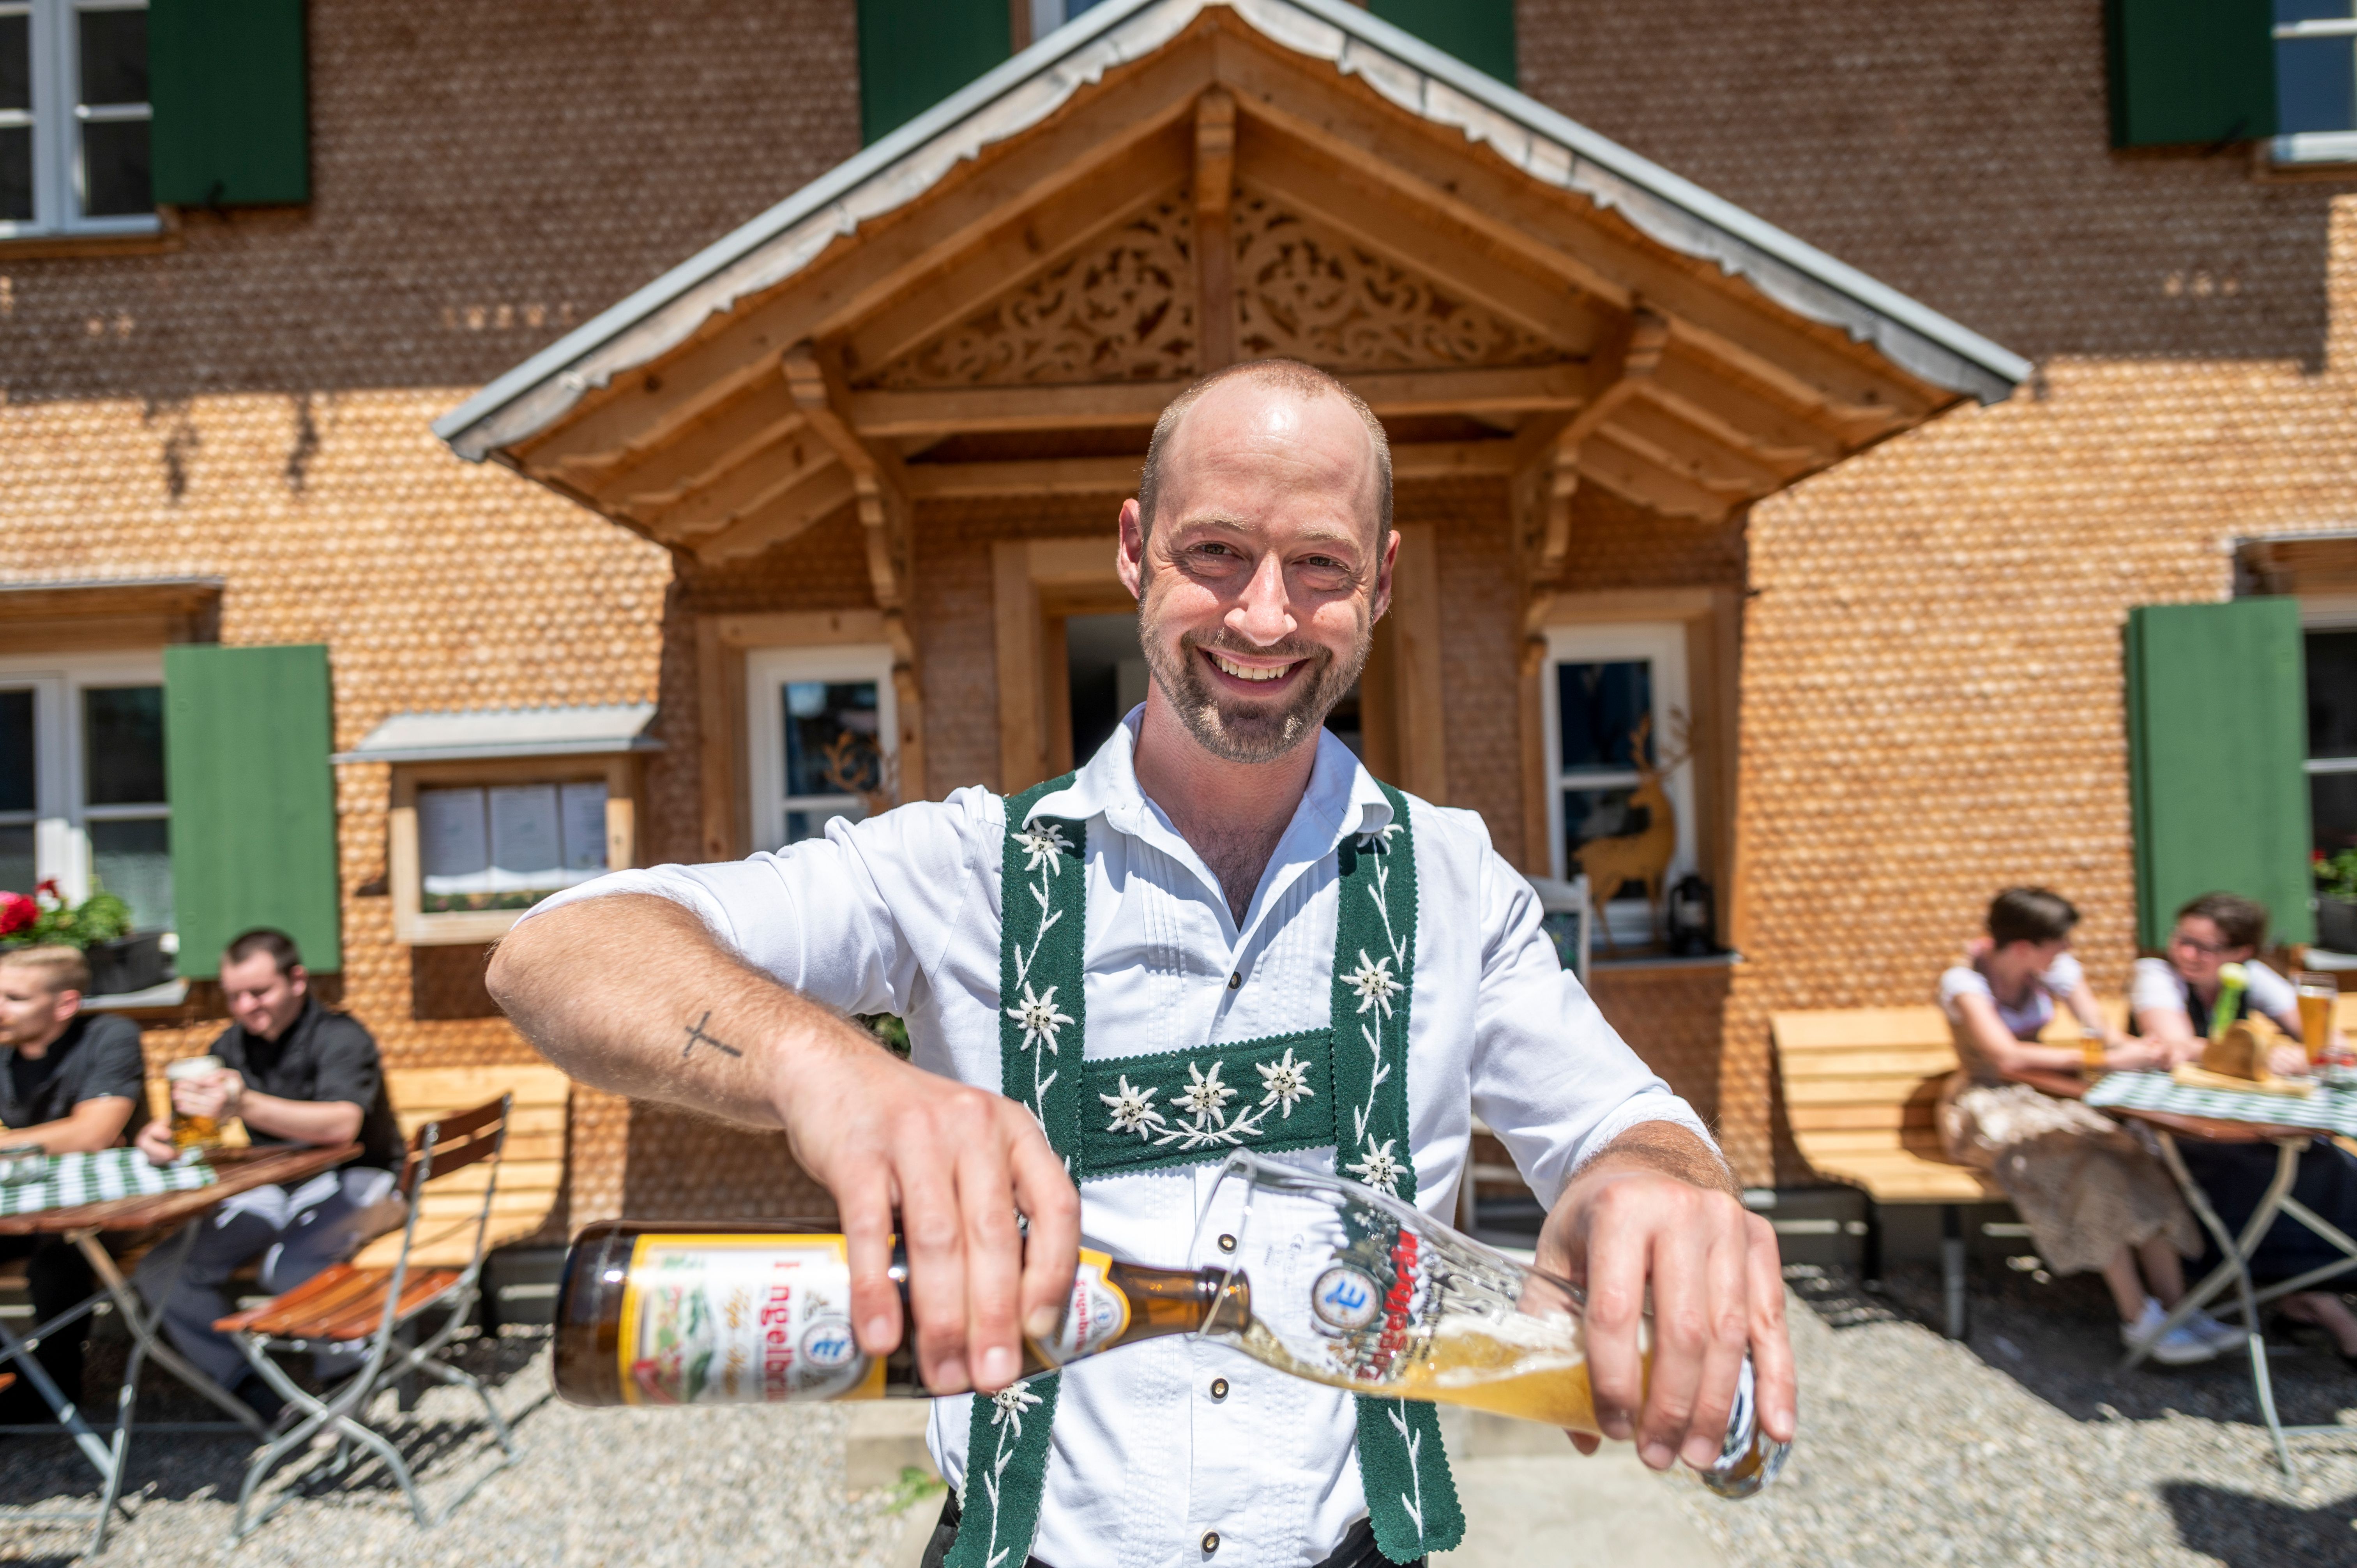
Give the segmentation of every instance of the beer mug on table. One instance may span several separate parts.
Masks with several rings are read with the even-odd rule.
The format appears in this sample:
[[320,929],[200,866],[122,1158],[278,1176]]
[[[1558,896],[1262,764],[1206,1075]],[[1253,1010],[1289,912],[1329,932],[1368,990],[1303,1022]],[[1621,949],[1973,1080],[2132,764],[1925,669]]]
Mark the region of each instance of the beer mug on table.
[[[1198,1332],[1281,1371],[1356,1393],[1451,1403],[1601,1436],[1589,1383],[1584,1337],[1584,1294],[1577,1285],[1499,1253],[1385,1193],[1346,1180],[1238,1151],[1226,1160],[1202,1209],[1195,1257],[1205,1257],[1201,1236],[1216,1230],[1218,1254],[1249,1287],[1250,1316],[1242,1326],[1219,1314]],[[1790,1449],[1759,1426],[1751,1360],[1747,1355],[1718,1460],[1696,1475],[1706,1489],[1731,1499],[1753,1496],[1778,1474]],[[1650,1314],[1641,1328],[1641,1346],[1650,1369],[1652,1336]]]
[[[176,1096],[172,1096],[169,1110],[172,1144],[177,1150],[210,1149],[220,1146],[221,1130],[219,1117],[189,1115],[179,1109]],[[225,1070],[223,1062],[216,1056],[203,1056],[176,1060],[167,1064],[165,1070],[168,1091],[183,1081],[206,1079]]]
[[2311,1067],[2321,1060],[2330,1036],[2339,993],[2336,977],[2331,972],[2304,970],[2295,975],[2303,1047]]

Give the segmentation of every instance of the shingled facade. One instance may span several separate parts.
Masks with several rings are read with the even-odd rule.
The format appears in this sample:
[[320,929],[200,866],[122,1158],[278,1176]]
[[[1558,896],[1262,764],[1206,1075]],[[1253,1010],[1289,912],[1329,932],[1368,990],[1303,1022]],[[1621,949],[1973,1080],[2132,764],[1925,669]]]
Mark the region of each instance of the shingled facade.
[[[1554,560],[1541,572],[1548,503],[1495,448],[1595,401],[1589,381],[1551,403],[1402,409],[1403,511],[1430,564],[1430,593],[1392,636],[1394,692],[1368,694],[1370,750],[1406,786],[1482,812],[1505,855],[1539,876],[1564,870],[1532,725],[1549,634],[1580,627],[1673,627],[1688,671],[1687,861],[1717,886],[1722,934],[1741,961],[1597,968],[1593,988],[1631,1042],[1718,1124],[1748,1182],[1808,1179],[1779,1138],[1764,1019],[1770,1007],[1919,1001],[1995,886],[2046,881],[2089,911],[2081,944],[2099,988],[2120,989],[2136,913],[2119,628],[2129,606],[2231,596],[2237,540],[2330,528],[2357,498],[2347,456],[2357,223],[2334,181],[2271,177],[2243,151],[2119,154],[2107,147],[2102,6],[1889,8],[1844,0],[1740,10],[1557,3],[1517,8],[1521,88],[1534,98],[2038,363],[2028,387],[1986,407],[1803,321],[1792,348],[1915,401],[1887,421],[1813,426],[1794,392],[1712,368],[1723,408],[1792,423],[1781,436],[1706,419],[1724,441],[1665,478],[1572,454]],[[1118,492],[1086,462],[1135,461],[1135,418],[1084,444],[1006,432],[888,429],[894,461],[950,467],[897,523],[863,513],[856,475],[789,526],[758,509],[828,478],[817,435],[792,473],[717,498],[712,461],[650,480],[662,445],[629,430],[570,467],[524,435],[483,446],[544,481],[457,460],[427,426],[501,374],[859,152],[857,26],[849,4],[583,5],[566,27],[498,12],[315,0],[308,14],[312,196],[301,207],[180,210],[152,238],[0,241],[0,605],[11,659],[157,649],[167,638],[328,645],[340,753],[399,714],[654,703],[631,852],[641,861],[742,853],[757,836],[744,690],[747,652],[790,645],[895,646],[919,793],[1024,783],[1070,757],[1073,698],[1055,688],[1062,621],[1120,608],[1058,552],[1109,527]],[[518,1058],[529,1054],[480,993],[480,943],[404,942],[395,933],[394,768],[363,760],[336,767],[343,995],[403,1067]],[[572,1215],[793,1212],[817,1200],[776,1144],[581,1091],[576,1095]],[[1641,316],[1531,302],[1511,259],[1462,239],[1368,256],[1445,295],[1502,301],[1472,369],[1625,368]],[[907,372],[813,357],[813,405],[781,373],[770,428],[843,398],[940,392],[956,334],[911,340]],[[1253,103],[1245,91],[1236,231],[1336,215],[1269,209],[1252,181]],[[1192,225],[1203,122],[1193,107],[1169,138],[1169,188]],[[1641,467],[1682,441],[1639,396],[1612,442]],[[583,418],[661,392],[662,368],[586,390]],[[1142,274],[1194,264],[1142,231],[1128,247]],[[189,1048],[217,1025],[158,1022],[157,1050]],[[1194,370],[1192,350],[1115,379],[1159,383]],[[1512,335],[1551,308],[1559,337],[1532,347]],[[1039,463],[1031,489],[974,470]],[[1037,630],[1007,629],[1010,582]]]

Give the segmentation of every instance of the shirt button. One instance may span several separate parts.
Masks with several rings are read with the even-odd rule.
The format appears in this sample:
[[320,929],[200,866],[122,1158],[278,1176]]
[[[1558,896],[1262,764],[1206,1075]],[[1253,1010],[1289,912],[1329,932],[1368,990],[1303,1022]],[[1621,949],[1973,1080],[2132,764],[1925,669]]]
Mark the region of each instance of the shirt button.
[[1206,1555],[1216,1553],[1221,1543],[1221,1537],[1216,1530],[1209,1530],[1203,1534],[1200,1544],[1202,1552]]
[[1228,989],[1232,990],[1240,988],[1242,982],[1241,971],[1232,972],[1228,982]]
[[1230,1391],[1229,1382],[1223,1378],[1213,1380],[1210,1387],[1210,1396],[1215,1402],[1224,1401]]
[[1226,1253],[1232,1253],[1236,1250],[1237,1242],[1236,1238],[1232,1234],[1223,1234],[1218,1236],[1217,1242],[1220,1251]]

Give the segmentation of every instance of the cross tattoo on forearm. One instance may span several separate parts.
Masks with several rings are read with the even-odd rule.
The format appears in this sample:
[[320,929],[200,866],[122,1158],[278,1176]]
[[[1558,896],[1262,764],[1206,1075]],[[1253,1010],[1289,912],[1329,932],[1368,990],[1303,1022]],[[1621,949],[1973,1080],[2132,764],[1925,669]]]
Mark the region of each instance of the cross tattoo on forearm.
[[687,1038],[683,1047],[682,1059],[687,1059],[698,1043],[707,1045],[733,1058],[741,1058],[742,1052],[705,1031],[705,1027],[712,1014],[707,1009],[701,1018],[686,1030]]

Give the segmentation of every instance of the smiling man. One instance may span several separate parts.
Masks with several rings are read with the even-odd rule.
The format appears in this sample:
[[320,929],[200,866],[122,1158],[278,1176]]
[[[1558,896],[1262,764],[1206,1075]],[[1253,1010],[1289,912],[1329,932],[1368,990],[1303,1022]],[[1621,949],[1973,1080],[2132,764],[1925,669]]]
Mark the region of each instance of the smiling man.
[[[886,1272],[896,1227],[908,1245],[917,1351],[929,1387],[993,1394],[936,1402],[931,1443],[954,1491],[926,1561],[984,1568],[1031,1559],[1059,1568],[1149,1563],[1407,1563],[1456,1543],[1463,1528],[1429,1406],[1384,1406],[1279,1375],[1217,1345],[1164,1338],[1018,1384],[1017,1331],[1050,1333],[1071,1287],[1078,1233],[1147,1264],[1203,1266],[1228,1261],[1195,1224],[1220,1160],[1234,1146],[1389,1187],[1438,1216],[1451,1213],[1478,1111],[1550,1206],[1540,1261],[1587,1284],[1592,1377],[1605,1424],[1657,1467],[1716,1456],[1747,1345],[1754,1351],[1763,1425],[1788,1439],[1795,1405],[1773,1234],[1745,1211],[1698,1120],[1616,1036],[1542,934],[1533,890],[1492,850],[1480,818],[1405,797],[1373,779],[1321,724],[1358,675],[1393,588],[1390,456],[1380,424],[1340,383],[1306,365],[1265,360],[1207,377],[1170,404],[1156,428],[1137,499],[1122,507],[1117,569],[1138,598],[1149,693],[1083,769],[1009,798],[969,788],[735,865],[619,873],[541,905],[494,956],[492,991],[544,1052],[588,1082],[786,1132],[796,1157],[836,1196],[850,1244],[858,1338],[880,1353],[907,1331]],[[896,1060],[844,1015],[886,1012],[908,1021],[913,1062]],[[1370,1064],[1355,1005],[1377,985],[1395,1019]],[[1638,1359],[1637,1317],[1650,1288],[1660,1330],[1650,1386]],[[1273,1073],[1288,1085],[1283,1119],[1251,1112]],[[1371,896],[1399,970],[1367,953]],[[1254,1088],[1208,1100],[1211,1081]]]

